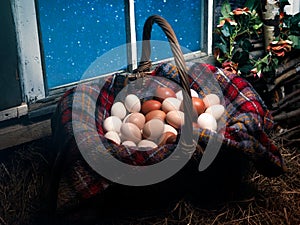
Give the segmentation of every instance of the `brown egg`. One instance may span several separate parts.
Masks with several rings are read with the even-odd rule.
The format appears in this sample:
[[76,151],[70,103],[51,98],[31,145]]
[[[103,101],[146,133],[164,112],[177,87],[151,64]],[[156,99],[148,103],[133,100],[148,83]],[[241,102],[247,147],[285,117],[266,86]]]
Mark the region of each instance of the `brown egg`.
[[177,129],[182,127],[181,126],[184,124],[184,113],[182,111],[178,111],[174,110],[169,112],[168,112],[166,116],[166,120],[168,124],[169,124],[175,128]]
[[142,113],[134,112],[136,113],[131,113],[127,119],[126,118],[126,122],[135,124],[139,129],[142,129],[144,127],[145,121],[145,117]]
[[157,118],[155,119],[159,119],[163,121],[165,120],[166,114],[164,111],[160,110],[153,110],[146,114],[145,118],[147,123],[147,121]]
[[192,97],[192,101],[193,107],[197,113],[199,115],[204,112],[206,108],[204,103],[202,99],[196,97]]
[[143,137],[152,140],[154,140],[161,136],[163,132],[164,128],[164,122],[159,119],[153,119],[147,122],[146,123],[143,129]]
[[167,138],[166,144],[171,144],[176,143],[177,139],[177,136],[175,135],[171,135],[171,136]]
[[165,132],[161,137],[158,142],[159,145],[171,144],[176,142],[176,140],[177,136],[175,135],[173,134],[175,133],[169,132]]
[[[204,104],[203,100],[197,97],[192,97],[193,111],[196,116],[200,115],[201,113],[205,112],[206,108],[205,104]],[[183,111],[184,111],[183,106],[183,101],[180,106],[180,110]]]
[[155,92],[155,96],[158,100],[162,102],[165,99],[169,97],[173,97],[176,98],[176,94],[175,93],[172,89],[165,87],[158,87]]
[[147,113],[151,111],[160,109],[161,107],[161,102],[160,102],[156,100],[148,100],[146,101],[142,104],[142,105],[141,109],[142,113],[146,115]]
[[166,132],[170,132],[177,136],[178,132],[174,127],[168,124],[164,124],[164,132],[163,130],[164,134]]
[[122,140],[127,141],[133,141],[134,143],[138,143],[141,139],[142,138],[140,129],[134,124],[132,123],[123,123],[121,127],[121,134]]

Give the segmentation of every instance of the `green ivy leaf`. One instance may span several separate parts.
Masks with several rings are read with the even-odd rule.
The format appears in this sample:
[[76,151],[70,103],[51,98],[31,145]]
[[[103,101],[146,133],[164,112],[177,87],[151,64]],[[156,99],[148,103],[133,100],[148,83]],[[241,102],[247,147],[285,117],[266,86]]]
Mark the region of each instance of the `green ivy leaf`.
[[253,29],[256,30],[260,29],[263,25],[262,21],[261,23],[257,24],[255,24],[253,25]]
[[293,48],[300,49],[300,37],[299,36],[291,35],[287,37],[289,38],[288,39],[292,41],[293,43]]
[[266,65],[263,67],[262,66],[262,71],[265,73],[271,71],[272,68],[270,66]]
[[223,44],[227,45],[228,43],[229,42],[222,37],[224,36],[220,36],[220,40],[221,40]]
[[241,57],[241,53],[238,51],[237,50],[234,54],[233,52],[232,61],[236,63],[237,61],[238,63]]
[[228,0],[226,0],[222,5],[221,9],[221,13],[224,18],[229,18],[230,16],[230,12],[232,11],[231,8],[230,4]]
[[215,45],[217,49],[218,47],[222,53],[227,54],[228,52],[227,45],[222,43],[218,43]]
[[257,0],[247,0],[245,4],[244,3],[244,7],[248,7],[250,10],[251,11],[256,10],[257,12],[260,7],[261,3],[261,2]]
[[247,74],[253,69],[253,65],[249,63],[248,63],[244,65],[240,67],[239,66],[239,70],[240,70],[242,74]]
[[266,64],[266,66],[269,62],[269,55],[267,55],[261,59],[260,62]]
[[219,57],[221,58],[217,59],[218,62],[222,64],[225,60],[225,58]]
[[279,59],[275,58],[272,58],[272,61],[275,67],[278,66],[279,63]]
[[289,25],[292,34],[294,34],[298,31],[300,31],[300,13],[295,14],[292,18],[291,16],[288,21],[289,21],[288,27]]
[[226,37],[230,37],[230,24],[226,22],[223,26],[221,30],[222,34]]
[[262,64],[259,64],[256,66],[257,70],[258,71],[262,71]]
[[249,60],[249,53],[240,49],[239,50],[234,52],[232,57],[232,61],[236,63],[239,63],[239,66],[244,66],[242,65],[248,64]]
[[250,39],[245,39],[241,41],[240,45],[242,49],[248,52],[251,51],[252,47],[252,43],[248,40]]
[[240,55],[239,64],[240,65],[244,65],[248,63],[249,61],[249,52],[245,51],[242,51]]

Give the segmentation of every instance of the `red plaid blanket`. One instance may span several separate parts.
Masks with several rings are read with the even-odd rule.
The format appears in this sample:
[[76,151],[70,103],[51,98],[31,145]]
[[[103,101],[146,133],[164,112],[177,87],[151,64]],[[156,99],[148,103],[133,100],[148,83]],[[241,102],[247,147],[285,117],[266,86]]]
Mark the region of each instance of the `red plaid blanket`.
[[[94,84],[80,87],[67,91],[61,99],[59,103],[55,114],[52,121],[52,126],[55,144],[60,150],[64,149],[67,153],[65,164],[64,173],[68,176],[63,176],[64,182],[61,182],[59,193],[59,205],[72,204],[76,204],[79,199],[86,199],[102,192],[111,182],[97,174],[83,159],[78,149],[78,143],[75,141],[72,124],[72,117],[85,120],[87,127],[91,125],[93,130],[95,123],[99,137],[95,137],[94,141],[101,139],[105,146],[115,158],[126,163],[134,165],[150,165],[161,161],[168,157],[172,152],[176,146],[174,145],[167,145],[146,151],[139,151],[135,148],[131,148],[123,146],[118,146],[103,137],[104,131],[102,125],[103,120],[109,115],[110,109],[114,101],[116,96],[124,87],[127,81],[126,76],[116,74],[109,77],[101,90],[98,84]],[[208,77],[213,76],[217,81],[224,97],[222,102],[226,107],[226,113],[224,137],[222,143],[226,150],[241,152],[253,162],[259,172],[267,176],[277,176],[284,172],[286,168],[280,153],[278,149],[268,137],[268,132],[273,128],[273,122],[269,111],[257,93],[249,83],[240,77],[209,65],[198,63],[189,64],[190,87],[195,90],[201,95],[212,92],[215,93],[219,90],[211,90],[216,87],[210,85]],[[175,65],[164,63],[156,67],[152,74],[154,76],[163,77],[172,82],[180,82]],[[219,135],[208,130],[197,129],[193,131],[199,136],[199,144],[204,147],[212,135]],[[72,108],[74,91],[88,93],[78,102],[82,107]],[[86,109],[96,102],[96,108],[95,115],[88,114]],[[81,134],[83,142],[88,134],[83,131]],[[201,153],[197,151],[194,153],[200,157]],[[150,84],[149,84],[149,89],[156,88]],[[168,81],[165,81],[164,85],[169,86]]]

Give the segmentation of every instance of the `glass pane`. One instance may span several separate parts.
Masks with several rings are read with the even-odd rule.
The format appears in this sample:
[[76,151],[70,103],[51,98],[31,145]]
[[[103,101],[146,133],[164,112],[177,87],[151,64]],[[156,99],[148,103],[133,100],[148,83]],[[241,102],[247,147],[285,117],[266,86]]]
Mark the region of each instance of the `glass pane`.
[[[98,57],[117,46],[126,44],[124,4],[124,1],[113,1],[95,0],[91,1],[77,0],[68,1],[56,0],[38,0],[38,8],[40,20],[40,25],[45,62],[46,77],[49,88],[80,80],[82,75],[89,66]],[[111,64],[104,65],[98,75],[120,69],[116,64],[112,62]],[[127,62],[127,58],[122,58],[125,66]]]
[[[137,40],[141,41],[144,23],[148,17],[154,14],[160,15],[168,21],[172,27],[176,35],[180,45],[183,47],[182,51],[186,54],[188,50],[195,51],[202,49],[201,42],[201,31],[203,28],[203,23],[202,25],[203,18],[201,14],[202,1],[198,0],[135,0],[135,13],[137,36]],[[151,60],[164,59],[162,58],[172,57],[171,51],[165,51],[165,46],[163,47],[164,51],[161,51],[159,46],[155,46],[152,44]],[[156,40],[167,41],[165,35],[161,29],[155,24],[153,27],[151,34],[151,40]]]

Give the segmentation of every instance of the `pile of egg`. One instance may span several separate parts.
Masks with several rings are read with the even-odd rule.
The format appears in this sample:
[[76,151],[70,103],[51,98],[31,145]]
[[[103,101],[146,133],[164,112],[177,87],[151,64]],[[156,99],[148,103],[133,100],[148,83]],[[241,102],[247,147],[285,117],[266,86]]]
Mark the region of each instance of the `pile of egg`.
[[[128,146],[149,147],[153,148],[162,145],[176,142],[178,131],[184,123],[184,113],[182,110],[182,99],[183,101],[182,90],[175,93],[172,89],[165,87],[158,87],[155,92],[154,98],[149,100],[141,101],[136,95],[132,94],[126,95],[124,102],[115,102],[111,108],[111,115],[103,121],[103,127],[105,131],[105,137],[110,140],[116,143]],[[225,110],[223,105],[221,105],[219,97],[215,94],[208,94],[202,99],[200,98],[195,90],[191,89],[191,93],[194,113],[197,115],[197,121],[193,125],[204,129],[209,129],[213,131],[217,131],[217,120],[221,117]]]

